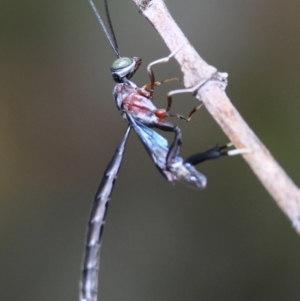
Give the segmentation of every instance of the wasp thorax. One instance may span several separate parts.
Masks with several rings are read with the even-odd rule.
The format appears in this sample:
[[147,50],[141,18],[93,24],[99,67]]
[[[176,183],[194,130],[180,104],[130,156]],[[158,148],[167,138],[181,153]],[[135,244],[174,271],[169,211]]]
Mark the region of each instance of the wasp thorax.
[[131,58],[125,57],[121,57],[114,61],[114,62],[110,70],[111,70],[112,76],[115,81],[119,83],[124,82],[125,79],[130,79],[139,67],[140,66],[142,61],[140,58],[136,57]]

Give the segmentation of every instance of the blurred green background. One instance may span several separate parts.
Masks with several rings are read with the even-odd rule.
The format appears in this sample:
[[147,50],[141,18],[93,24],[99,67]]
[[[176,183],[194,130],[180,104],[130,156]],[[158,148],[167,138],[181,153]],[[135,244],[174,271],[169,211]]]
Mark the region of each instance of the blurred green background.
[[[29,1],[2,1],[0,5],[1,22],[0,157],[0,300],[44,301],[57,300],[76,300],[86,224],[92,201],[103,172],[126,128],[112,98],[113,83],[108,69],[115,58],[87,1]],[[123,164],[110,204],[101,256],[100,300],[206,300],[300,300],[300,239],[284,216],[241,158],[227,158],[203,164],[200,169],[208,178],[208,188],[203,191],[195,191],[180,185],[171,186],[157,171],[136,135],[131,133]],[[223,1],[169,0],[167,5],[176,21],[203,58],[220,70],[229,73],[228,95],[249,124],[296,183],[300,182],[299,158],[300,148],[300,1],[227,0]],[[148,82],[146,64],[170,53],[160,38],[131,1],[109,0],[109,6],[122,55],[143,57],[144,63],[134,78],[139,86]],[[201,109],[189,125],[175,120],[182,128],[184,140],[182,155],[186,156],[229,141],[205,110]],[[186,115],[197,103],[190,95],[177,95],[172,110]],[[154,68],[158,79],[181,76],[179,66],[173,61]],[[181,85],[169,83],[157,91],[155,102],[158,107],[165,107],[165,92]],[[97,0],[98,9],[103,13],[103,3]]]

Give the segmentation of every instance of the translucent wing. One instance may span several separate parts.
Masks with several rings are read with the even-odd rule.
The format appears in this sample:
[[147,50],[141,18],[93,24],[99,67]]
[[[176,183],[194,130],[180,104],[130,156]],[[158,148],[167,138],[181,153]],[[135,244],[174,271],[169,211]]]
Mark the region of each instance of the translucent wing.
[[166,166],[166,159],[169,149],[168,141],[166,139],[151,128],[148,127],[139,121],[128,114],[127,116],[130,120],[131,125],[141,140],[147,151],[151,157],[159,171],[166,177],[169,182],[177,181],[181,182],[193,188],[200,189],[205,188],[207,181],[205,176],[194,168],[190,163],[184,162],[184,159],[178,155],[177,155],[172,158],[172,162],[170,166]]

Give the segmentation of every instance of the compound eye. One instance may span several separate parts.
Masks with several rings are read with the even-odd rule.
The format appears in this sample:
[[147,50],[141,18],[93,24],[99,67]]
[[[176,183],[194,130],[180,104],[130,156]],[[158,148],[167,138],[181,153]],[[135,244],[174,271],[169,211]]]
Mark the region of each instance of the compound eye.
[[111,68],[112,71],[117,72],[117,71],[122,69],[126,69],[132,65],[132,63],[134,63],[132,59],[127,57],[121,57],[114,61]]
[[122,80],[118,74],[114,73],[112,73],[113,80],[117,83],[122,83]]

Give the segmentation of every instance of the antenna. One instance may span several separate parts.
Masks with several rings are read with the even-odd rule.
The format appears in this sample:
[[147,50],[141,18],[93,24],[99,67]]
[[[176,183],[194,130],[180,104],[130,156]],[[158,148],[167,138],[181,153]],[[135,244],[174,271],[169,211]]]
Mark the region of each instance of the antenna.
[[102,28],[113,50],[118,58],[120,57],[120,55],[117,44],[116,39],[112,25],[108,9],[107,0],[105,0],[105,5],[106,15],[108,20],[109,26],[111,33],[112,36],[110,36],[104,23],[93,1],[94,0],[88,0],[98,20],[98,21]]
[[119,56],[117,57],[120,57],[119,49],[116,38],[112,24],[109,11],[108,7],[108,3],[107,0],[104,0],[105,6],[105,10],[107,19],[111,33],[112,38],[114,42],[115,48],[117,49]]

